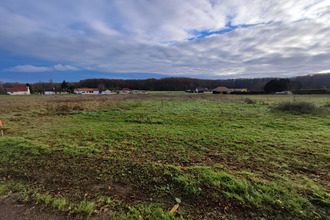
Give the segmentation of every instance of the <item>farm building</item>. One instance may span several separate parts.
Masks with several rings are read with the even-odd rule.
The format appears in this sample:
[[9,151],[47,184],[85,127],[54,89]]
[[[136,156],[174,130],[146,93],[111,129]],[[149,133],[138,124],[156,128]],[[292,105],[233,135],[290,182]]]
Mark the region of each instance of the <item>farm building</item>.
[[104,90],[106,91],[102,91],[101,94],[112,94],[110,90]]
[[212,89],[214,95],[215,94],[221,94],[219,93],[225,94],[229,94],[233,92],[247,92],[247,89],[238,88],[232,89],[225,87],[219,87],[215,88],[213,91]]
[[45,90],[44,95],[56,95],[54,94],[59,95],[64,94],[68,94],[68,92],[66,91],[46,91]]
[[121,94],[128,94],[132,93],[132,90],[128,88],[124,88],[118,91],[120,95]]
[[292,95],[292,92],[290,91],[283,91],[279,92],[275,92],[276,95]]
[[212,90],[213,94],[220,94],[221,93],[226,94],[231,92],[232,90],[233,92],[233,89],[229,89],[226,87],[218,87]]
[[25,86],[16,86],[10,89],[8,89],[7,94],[12,95],[30,95],[30,91],[29,87]]
[[77,94],[99,94],[99,89],[95,88],[77,88],[79,89],[74,89],[74,93]]
[[195,93],[201,93],[208,92],[208,88],[202,87],[198,87],[195,89]]
[[55,93],[55,91],[45,91],[44,94],[47,95],[54,95]]

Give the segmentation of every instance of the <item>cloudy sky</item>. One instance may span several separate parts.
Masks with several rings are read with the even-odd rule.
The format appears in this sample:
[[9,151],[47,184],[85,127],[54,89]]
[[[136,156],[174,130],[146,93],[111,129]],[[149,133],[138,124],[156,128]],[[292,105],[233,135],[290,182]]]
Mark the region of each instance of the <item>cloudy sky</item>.
[[215,79],[257,77],[281,77],[330,72],[330,0],[324,0],[55,0],[0,0],[0,81],[30,82],[51,80],[56,81],[72,81],[89,78],[142,78],[176,76]]

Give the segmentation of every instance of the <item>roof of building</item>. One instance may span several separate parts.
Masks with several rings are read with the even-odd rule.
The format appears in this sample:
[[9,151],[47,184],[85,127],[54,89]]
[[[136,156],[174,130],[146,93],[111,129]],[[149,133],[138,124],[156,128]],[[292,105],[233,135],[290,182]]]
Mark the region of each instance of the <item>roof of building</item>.
[[79,89],[74,89],[75,92],[90,91],[99,91],[99,89],[95,88],[77,88]]
[[229,92],[234,90],[230,89],[226,88],[228,87],[218,87],[213,90],[214,91],[219,91],[220,92],[225,91]]
[[131,89],[127,88],[124,88],[120,90],[124,91],[131,91]]
[[10,88],[9,87],[8,92],[28,92],[28,87],[24,86],[16,86],[12,88]]

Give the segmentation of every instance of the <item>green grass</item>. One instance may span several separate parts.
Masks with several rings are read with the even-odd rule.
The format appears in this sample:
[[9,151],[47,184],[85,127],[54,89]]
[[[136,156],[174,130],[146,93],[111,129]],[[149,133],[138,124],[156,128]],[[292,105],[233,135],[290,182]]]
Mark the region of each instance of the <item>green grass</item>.
[[67,203],[67,202],[65,198],[54,198],[52,205],[52,207],[56,209],[61,211],[65,209],[64,208]]
[[[329,161],[330,131],[329,96],[232,96],[205,94],[192,94],[166,93],[158,94],[148,95],[86,97],[78,96],[34,97],[6,98],[6,108],[0,117],[7,128],[4,137],[0,137],[0,173],[2,177],[10,175],[20,180],[45,187],[42,192],[26,198],[61,211],[83,215],[87,217],[104,209],[112,209],[112,218],[139,219],[139,216],[150,219],[193,218],[202,218],[206,216],[210,218],[278,218],[309,219],[326,218],[329,214]],[[316,114],[297,114],[272,110],[280,103],[289,101],[313,103],[320,111]],[[175,203],[175,198],[180,198],[182,204],[176,216],[167,212]],[[4,184],[0,188],[0,194],[8,192],[13,186]],[[29,107],[25,110],[20,104],[24,105],[28,103]],[[253,100],[247,104],[246,98]],[[59,192],[61,197],[53,196]],[[16,109],[14,114],[9,108]]]
[[164,212],[163,208],[158,207],[148,206],[143,206],[139,205],[135,207],[129,207],[127,213],[122,213],[115,218],[116,219],[132,219],[130,220],[141,219],[160,220],[167,220],[182,219],[181,217],[177,217],[176,218],[174,214],[168,212]]
[[84,215],[82,216],[89,217],[91,215],[94,210],[94,206],[95,204],[94,202],[90,202],[83,200],[85,201],[81,201],[79,205],[74,209],[74,213]]
[[52,200],[52,196],[47,194],[35,193],[33,196],[36,201],[36,204],[42,204],[46,206],[48,206]]

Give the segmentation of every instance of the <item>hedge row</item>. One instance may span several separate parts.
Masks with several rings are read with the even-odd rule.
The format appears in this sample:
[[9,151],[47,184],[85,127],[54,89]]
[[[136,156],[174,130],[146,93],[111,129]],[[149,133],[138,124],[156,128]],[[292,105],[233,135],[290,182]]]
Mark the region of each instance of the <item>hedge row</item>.
[[300,90],[292,91],[293,94],[330,94],[329,90],[321,89],[317,89],[319,90],[313,89],[315,90]]

